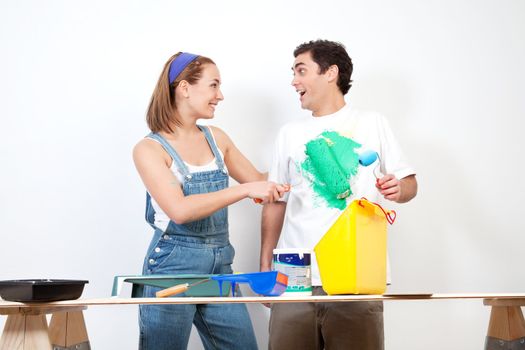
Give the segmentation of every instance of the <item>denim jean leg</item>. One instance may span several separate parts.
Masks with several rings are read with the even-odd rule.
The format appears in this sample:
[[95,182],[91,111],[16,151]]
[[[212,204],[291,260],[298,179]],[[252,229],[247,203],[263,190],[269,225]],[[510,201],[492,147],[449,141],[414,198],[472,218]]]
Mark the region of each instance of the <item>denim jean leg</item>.
[[[139,309],[140,315],[140,335],[139,350],[172,350],[179,349],[183,350],[187,348],[192,326],[192,320],[196,310],[196,305],[140,305]],[[146,286],[144,290],[144,297],[153,297],[156,291],[160,290],[161,288]]]
[[198,305],[194,321],[202,341],[206,350],[257,350],[257,344],[251,321],[245,304],[208,304],[206,305]]
[[140,341],[139,350],[186,350],[187,348],[192,326],[191,317],[195,311],[195,305],[140,305]]
[[[208,304],[206,305],[198,305],[194,320],[194,323],[198,330],[203,343],[206,350],[217,349],[233,350],[237,349],[248,350],[257,349],[257,344],[250,317],[245,304]],[[220,273],[225,274],[232,273],[231,265],[234,259],[235,249],[228,243],[226,246],[218,247],[213,249],[213,253],[215,260],[213,273]],[[237,290],[236,295],[242,295]]]

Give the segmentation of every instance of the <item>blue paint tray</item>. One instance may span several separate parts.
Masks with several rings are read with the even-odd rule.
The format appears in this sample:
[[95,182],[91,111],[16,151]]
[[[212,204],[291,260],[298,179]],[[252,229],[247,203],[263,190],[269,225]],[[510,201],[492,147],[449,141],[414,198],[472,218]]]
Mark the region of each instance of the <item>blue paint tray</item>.
[[[158,287],[162,289],[168,288],[180,284],[189,283],[189,284],[220,275],[204,274],[176,274],[172,275],[137,275],[115,276],[112,291],[112,296],[119,296],[124,282],[132,283],[132,289],[131,298],[143,297],[143,290],[145,285],[149,286]],[[228,296],[231,288],[231,283],[227,281],[219,287],[219,283],[215,280],[211,279],[201,284],[194,286],[183,293],[176,296],[199,297]]]

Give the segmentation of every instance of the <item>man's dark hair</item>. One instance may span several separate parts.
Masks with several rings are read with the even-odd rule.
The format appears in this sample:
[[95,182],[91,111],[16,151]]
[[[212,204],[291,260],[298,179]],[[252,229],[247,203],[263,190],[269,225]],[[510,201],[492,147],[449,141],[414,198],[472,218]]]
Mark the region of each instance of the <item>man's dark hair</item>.
[[340,43],[327,40],[317,40],[304,43],[298,46],[294,51],[294,57],[310,51],[313,61],[319,65],[321,74],[325,73],[331,65],[335,65],[339,68],[339,74],[337,84],[343,95],[347,93],[351,86],[351,77],[353,70],[353,65],[351,59],[346,51],[345,47]]

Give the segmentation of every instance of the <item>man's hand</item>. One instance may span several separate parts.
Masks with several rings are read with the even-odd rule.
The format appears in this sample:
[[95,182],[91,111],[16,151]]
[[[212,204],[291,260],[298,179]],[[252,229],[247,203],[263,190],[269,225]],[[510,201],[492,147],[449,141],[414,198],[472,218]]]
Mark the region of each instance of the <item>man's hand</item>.
[[379,191],[384,197],[385,199],[401,203],[407,202],[414,198],[417,193],[417,182],[414,175],[408,176],[400,180],[391,174],[388,174],[377,180],[376,186]]

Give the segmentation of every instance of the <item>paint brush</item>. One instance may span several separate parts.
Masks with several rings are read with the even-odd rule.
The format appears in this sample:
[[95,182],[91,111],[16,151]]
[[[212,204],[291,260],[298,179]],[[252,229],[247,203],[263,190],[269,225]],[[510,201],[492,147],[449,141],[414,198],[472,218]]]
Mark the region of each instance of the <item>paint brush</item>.
[[159,291],[155,294],[157,298],[167,297],[175,295],[186,292],[189,289],[200,284],[210,281],[210,277],[202,280],[190,284],[188,283],[179,284]]
[[[285,187],[285,191],[283,192],[289,192],[292,186],[289,184],[282,184],[283,187]],[[263,199],[259,198],[254,198],[253,201],[257,204],[261,204],[263,201]]]

